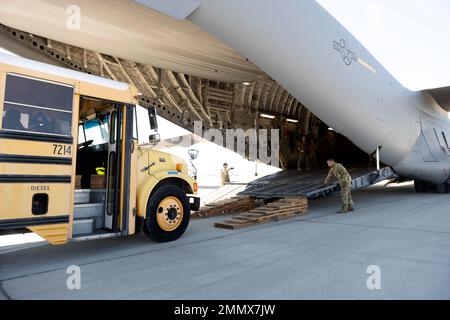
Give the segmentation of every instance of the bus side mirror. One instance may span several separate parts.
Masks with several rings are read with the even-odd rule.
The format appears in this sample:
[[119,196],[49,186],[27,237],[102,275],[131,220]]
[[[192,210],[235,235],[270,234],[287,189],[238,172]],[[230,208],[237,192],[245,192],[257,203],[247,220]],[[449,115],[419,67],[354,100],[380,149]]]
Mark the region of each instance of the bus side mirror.
[[192,160],[193,160],[197,159],[199,152],[199,151],[195,149],[192,149],[188,150],[188,153],[191,159]]
[[156,143],[160,142],[161,138],[160,140],[160,135],[158,134],[152,134],[150,135],[149,136],[149,142],[152,144],[158,144]]

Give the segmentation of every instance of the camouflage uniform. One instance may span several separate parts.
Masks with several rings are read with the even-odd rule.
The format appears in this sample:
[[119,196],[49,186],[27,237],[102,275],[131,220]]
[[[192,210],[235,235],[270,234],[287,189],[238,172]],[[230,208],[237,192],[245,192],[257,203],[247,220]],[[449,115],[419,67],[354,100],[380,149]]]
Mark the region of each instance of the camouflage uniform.
[[225,184],[230,182],[229,170],[231,169],[222,169],[221,171],[221,175],[222,185],[226,185]]
[[332,167],[331,167],[325,180],[325,184],[327,184],[333,175],[337,179],[340,185],[341,189],[341,193],[342,205],[341,210],[346,211],[353,208],[353,203],[351,195],[351,185],[352,179],[345,167],[338,163],[334,163]]

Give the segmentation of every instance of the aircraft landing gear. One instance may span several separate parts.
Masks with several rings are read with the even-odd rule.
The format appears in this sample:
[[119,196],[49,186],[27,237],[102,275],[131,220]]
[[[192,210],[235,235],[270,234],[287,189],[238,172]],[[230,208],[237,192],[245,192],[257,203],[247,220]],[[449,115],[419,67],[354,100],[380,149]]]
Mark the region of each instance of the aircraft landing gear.
[[450,185],[447,183],[442,183],[444,184],[436,185],[436,192],[439,193],[450,193]]
[[428,191],[429,189],[429,185],[426,183],[422,181],[416,180],[414,180],[414,188],[417,193],[424,193]]
[[450,184],[446,183],[435,185],[422,181],[418,180],[414,180],[414,187],[416,192],[419,193],[431,192],[442,193],[450,193]]

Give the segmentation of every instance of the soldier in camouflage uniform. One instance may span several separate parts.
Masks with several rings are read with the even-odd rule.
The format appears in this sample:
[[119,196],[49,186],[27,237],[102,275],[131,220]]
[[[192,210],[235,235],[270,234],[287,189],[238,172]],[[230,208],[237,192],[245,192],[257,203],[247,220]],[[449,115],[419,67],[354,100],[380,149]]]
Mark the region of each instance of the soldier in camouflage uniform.
[[351,185],[352,179],[350,175],[343,165],[336,163],[332,158],[326,161],[330,169],[324,183],[326,186],[333,175],[338,181],[340,185],[341,189],[341,194],[342,204],[341,208],[337,213],[346,213],[354,210],[353,203],[351,195]]
[[233,168],[228,168],[228,164],[226,163],[224,163],[221,172],[221,177],[222,185],[224,185],[230,182],[230,180],[229,171],[235,169]]

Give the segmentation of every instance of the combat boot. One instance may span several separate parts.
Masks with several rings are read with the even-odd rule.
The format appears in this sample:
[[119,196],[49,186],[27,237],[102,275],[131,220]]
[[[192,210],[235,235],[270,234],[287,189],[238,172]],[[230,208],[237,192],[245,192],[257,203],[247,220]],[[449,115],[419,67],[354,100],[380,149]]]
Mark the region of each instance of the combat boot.
[[354,211],[354,207],[353,206],[349,206],[348,209],[348,211]]
[[337,213],[346,213],[349,211],[345,209],[339,209],[341,210],[337,211]]

